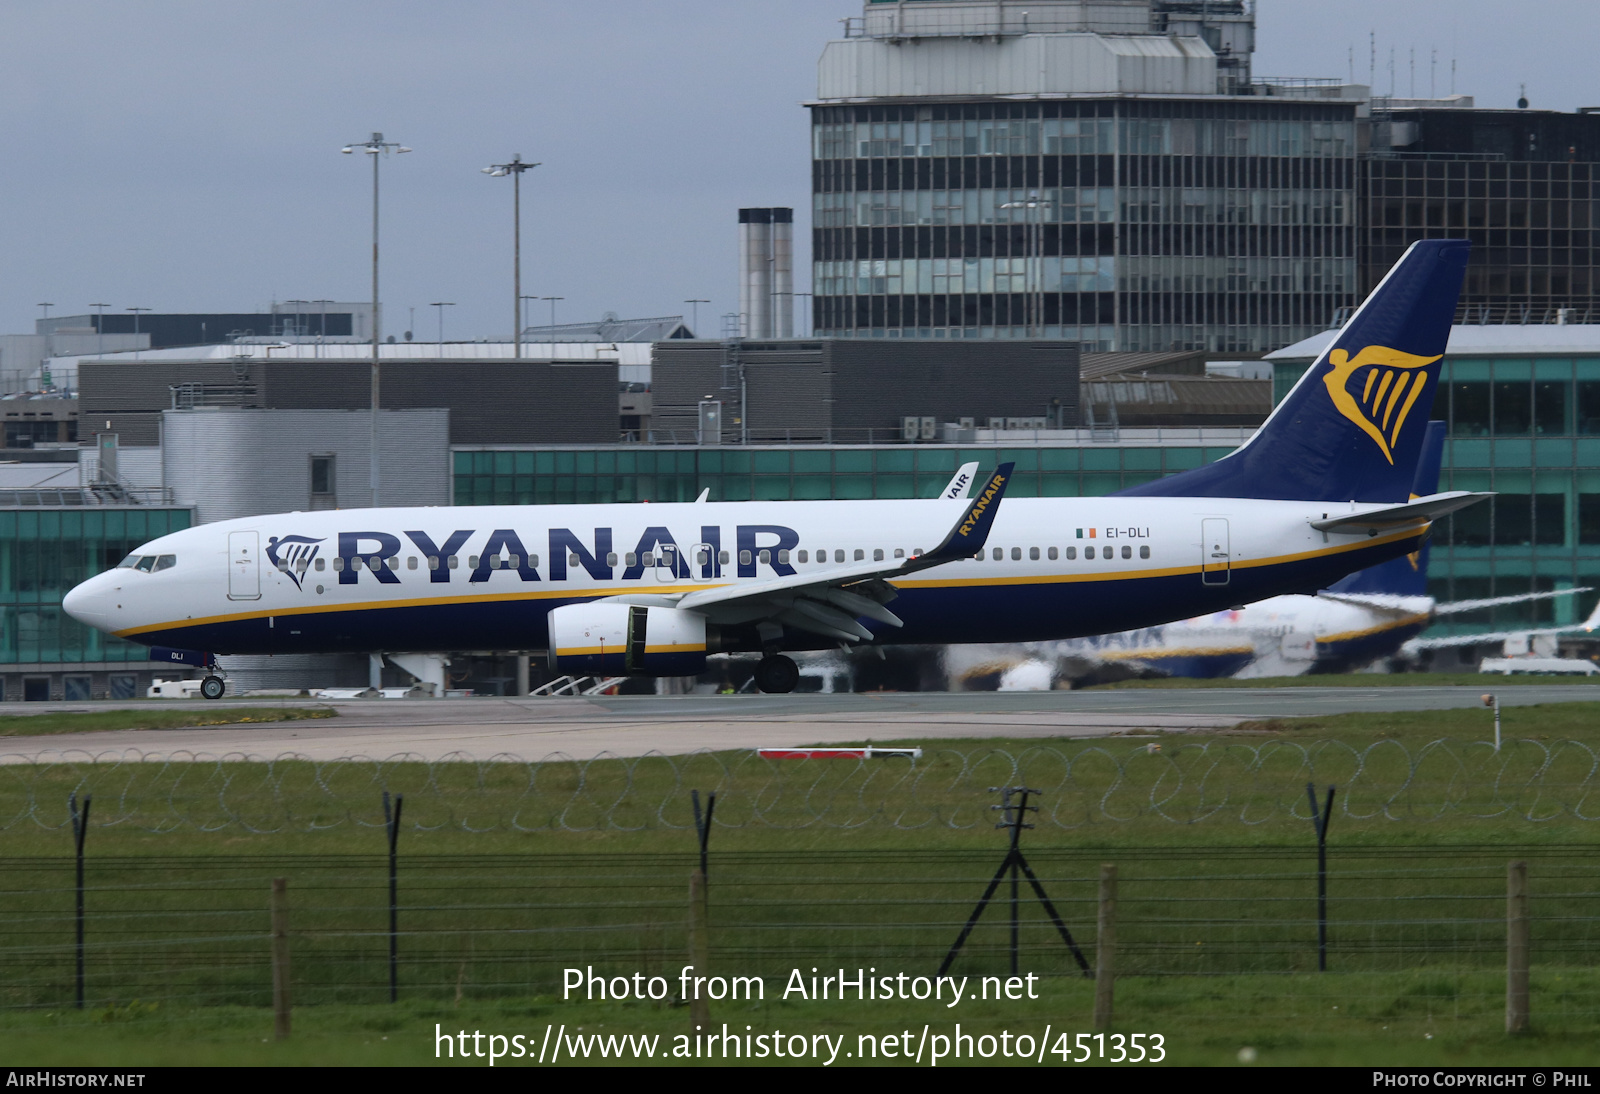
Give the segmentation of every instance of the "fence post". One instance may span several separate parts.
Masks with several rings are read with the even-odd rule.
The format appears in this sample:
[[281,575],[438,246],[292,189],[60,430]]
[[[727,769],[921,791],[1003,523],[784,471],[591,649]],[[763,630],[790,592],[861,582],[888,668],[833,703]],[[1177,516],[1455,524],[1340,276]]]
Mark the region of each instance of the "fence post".
[[1329,785],[1325,805],[1319,810],[1314,784],[1308,782],[1307,790],[1318,849],[1317,883],[1318,901],[1317,909],[1318,927],[1318,971],[1327,971],[1327,874],[1326,839],[1336,787]]
[[[707,976],[709,963],[708,914],[706,880],[704,873],[697,868],[691,875],[689,893],[689,958],[696,976]],[[689,1002],[691,1021],[700,1030],[710,1029],[709,1000],[696,988]]]
[[1113,1018],[1113,1003],[1117,882],[1117,868],[1115,864],[1102,864],[1100,868],[1094,1007],[1094,1028],[1101,1031],[1110,1030]]
[[398,946],[397,863],[397,841],[404,795],[396,794],[391,801],[390,794],[386,790],[383,794],[383,803],[388,842],[389,892],[389,969],[390,1003],[398,1002],[398,973],[397,968]]
[[274,1038],[280,1041],[288,1039],[291,1028],[290,961],[288,930],[288,907],[285,877],[271,880],[271,914],[272,988],[274,1016]]
[[75,845],[75,877],[76,881],[75,932],[76,967],[75,972],[75,1005],[81,1011],[85,1005],[85,909],[84,844],[93,795],[85,795],[80,813],[75,792],[69,795],[69,805]]
[[1530,923],[1528,911],[1527,866],[1525,861],[1518,860],[1508,863],[1507,880],[1507,970],[1506,993],[1506,1032],[1515,1034],[1528,1032],[1530,1016],[1529,960],[1530,952]]

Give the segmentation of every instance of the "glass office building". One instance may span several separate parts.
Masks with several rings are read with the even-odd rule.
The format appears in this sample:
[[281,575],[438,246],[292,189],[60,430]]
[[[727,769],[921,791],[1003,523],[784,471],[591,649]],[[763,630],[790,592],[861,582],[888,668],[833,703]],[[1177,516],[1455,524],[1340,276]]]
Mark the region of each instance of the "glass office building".
[[148,684],[153,667],[145,646],[111,637],[69,618],[60,606],[66,592],[86,578],[114,566],[141,542],[191,526],[192,513],[186,508],[89,506],[17,507],[0,511],[0,699],[49,699],[130,698]]
[[1221,99],[1193,102],[1110,100],[1082,102],[825,105],[813,106],[813,249],[815,331],[829,337],[1057,337],[1083,341],[1086,349],[1264,351],[1307,336],[1353,299],[1356,285],[1354,104]]

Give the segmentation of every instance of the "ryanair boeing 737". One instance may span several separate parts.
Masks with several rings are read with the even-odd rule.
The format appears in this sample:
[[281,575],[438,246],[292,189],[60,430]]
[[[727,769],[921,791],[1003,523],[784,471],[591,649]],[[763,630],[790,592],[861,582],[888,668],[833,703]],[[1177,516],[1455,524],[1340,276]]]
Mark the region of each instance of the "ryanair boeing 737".
[[[68,593],[63,606],[76,620],[153,647],[157,660],[209,665],[213,654],[337,652],[427,653],[547,647],[553,669],[580,674],[685,675],[702,672],[711,652],[760,652],[756,684],[767,693],[792,690],[798,669],[785,652],[860,642],[938,643],[1047,641],[1143,627],[1327,586],[1349,573],[1416,551],[1436,518],[1487,496],[1463,492],[1410,496],[1468,251],[1465,241],[1415,242],[1258,432],[1236,452],[1215,463],[1102,498],[1005,498],[1012,465],[1002,464],[967,498],[954,489],[938,500],[774,502],[380,509],[295,513],[220,521],[158,538]],[[202,692],[220,697],[224,681],[213,675]]]

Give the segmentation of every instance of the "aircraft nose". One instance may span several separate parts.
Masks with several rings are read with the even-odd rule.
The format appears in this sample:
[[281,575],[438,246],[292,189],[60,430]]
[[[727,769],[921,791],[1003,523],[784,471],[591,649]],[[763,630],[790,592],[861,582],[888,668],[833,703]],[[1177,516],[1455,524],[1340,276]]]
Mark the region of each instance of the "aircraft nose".
[[68,590],[62,601],[63,610],[74,619],[89,626],[103,628],[108,620],[105,605],[106,594],[104,575],[98,575]]

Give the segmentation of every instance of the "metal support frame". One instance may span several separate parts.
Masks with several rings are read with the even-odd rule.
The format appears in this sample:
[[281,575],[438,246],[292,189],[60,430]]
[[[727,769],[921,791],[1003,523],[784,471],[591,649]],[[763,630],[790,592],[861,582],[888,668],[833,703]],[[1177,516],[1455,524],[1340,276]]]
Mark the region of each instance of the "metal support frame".
[[706,807],[702,814],[699,790],[691,790],[691,797],[695,826],[698,838],[700,872],[708,879],[708,842],[716,798],[715,792],[708,794]]
[[1312,822],[1317,836],[1318,862],[1317,870],[1318,966],[1319,971],[1327,971],[1327,876],[1326,838],[1336,787],[1330,784],[1327,788],[1326,801],[1320,811],[1314,784],[1308,782],[1306,788],[1310,805]]
[[[992,787],[989,792],[1002,793],[1002,803],[990,807],[1003,813],[1003,819],[994,827],[1011,831],[1008,852],[937,972],[941,976],[947,973],[1009,870],[1011,883],[1010,904],[1010,970],[1014,977],[1019,971],[1020,912],[1019,872],[1024,875],[1076,961],[1083,976],[1090,979],[1093,975],[1090,965],[1019,848],[1020,830],[1035,826],[1024,823],[1026,811],[1038,811],[1038,806],[1028,806],[1028,796],[1042,793],[1036,789],[1024,787]],[[1018,804],[1012,804],[1012,796],[1019,796]]]

